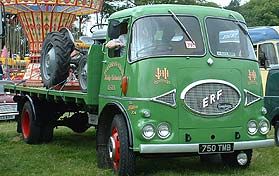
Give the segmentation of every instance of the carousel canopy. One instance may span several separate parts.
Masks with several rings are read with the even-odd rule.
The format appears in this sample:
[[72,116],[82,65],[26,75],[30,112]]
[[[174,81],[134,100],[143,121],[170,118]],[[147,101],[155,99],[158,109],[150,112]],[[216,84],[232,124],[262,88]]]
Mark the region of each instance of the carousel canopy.
[[103,4],[103,0],[0,0],[4,4],[6,12],[16,14],[22,12],[55,12],[68,13],[78,15],[83,15],[90,14],[101,11],[102,6]]

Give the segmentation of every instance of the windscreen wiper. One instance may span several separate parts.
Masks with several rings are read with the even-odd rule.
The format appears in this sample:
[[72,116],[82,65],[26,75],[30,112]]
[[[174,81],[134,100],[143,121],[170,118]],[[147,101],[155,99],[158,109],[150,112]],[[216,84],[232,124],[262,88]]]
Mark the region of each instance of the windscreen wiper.
[[252,40],[249,34],[247,29],[246,28],[242,26],[241,22],[231,13],[229,16],[230,16],[236,21],[234,21],[239,27],[244,34],[248,36],[252,44]]
[[184,25],[178,18],[175,13],[173,13],[170,9],[168,10],[172,15],[172,16],[175,21],[181,28],[186,35],[189,39],[190,41],[194,43],[194,42],[191,36]]

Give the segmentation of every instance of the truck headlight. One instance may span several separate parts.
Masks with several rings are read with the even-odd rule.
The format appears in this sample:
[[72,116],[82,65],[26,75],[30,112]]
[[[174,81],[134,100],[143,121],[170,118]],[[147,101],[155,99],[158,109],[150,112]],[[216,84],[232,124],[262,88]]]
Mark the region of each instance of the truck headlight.
[[266,120],[262,120],[261,122],[260,120],[259,126],[259,130],[261,134],[267,134],[269,132],[270,128],[269,122]]
[[159,124],[158,129],[158,136],[163,139],[165,139],[169,137],[171,133],[171,130],[169,124],[164,122],[164,123]]
[[250,120],[248,123],[248,133],[251,135],[257,134],[256,133],[258,129],[257,126],[257,122],[254,120]]
[[155,129],[153,125],[149,124],[145,125],[142,129],[142,136],[146,139],[152,139],[154,137],[155,133]]

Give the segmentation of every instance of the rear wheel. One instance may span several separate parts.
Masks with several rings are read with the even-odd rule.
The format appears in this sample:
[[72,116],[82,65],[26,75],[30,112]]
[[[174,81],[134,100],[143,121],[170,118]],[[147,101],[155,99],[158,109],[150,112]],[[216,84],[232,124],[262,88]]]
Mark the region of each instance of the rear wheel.
[[110,133],[111,131],[111,135],[109,139],[108,146],[109,155],[112,162],[112,165],[114,170],[117,175],[134,175],[135,173],[135,156],[133,152],[129,147],[128,132],[127,126],[124,119],[122,115],[116,115],[113,120],[112,123]]
[[42,128],[41,133],[41,140],[44,142],[50,142],[52,140],[53,136],[54,127],[50,124],[49,124],[47,125],[46,125]]
[[40,133],[41,129],[40,128],[36,123],[34,117],[35,112],[33,110],[31,105],[29,101],[26,101],[24,105],[22,110],[21,117],[21,123],[22,135],[25,142],[29,144],[35,144],[39,142],[40,138]]
[[41,74],[42,79],[45,86],[49,88],[50,87],[65,81],[68,76],[70,67],[70,55],[74,48],[74,44],[68,35],[62,32],[50,32],[52,33],[48,33],[44,41],[41,54],[40,66]]
[[232,153],[221,154],[222,160],[225,165],[229,167],[238,168],[246,168],[250,165],[252,157],[252,149],[247,149],[249,150],[235,151]]

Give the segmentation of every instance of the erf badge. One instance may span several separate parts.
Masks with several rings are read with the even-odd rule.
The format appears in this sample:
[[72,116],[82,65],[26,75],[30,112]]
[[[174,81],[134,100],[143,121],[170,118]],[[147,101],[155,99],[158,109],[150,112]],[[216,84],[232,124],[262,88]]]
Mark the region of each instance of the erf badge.
[[250,70],[249,68],[248,73],[248,85],[253,84],[257,84],[256,80],[257,76],[256,72],[254,71],[256,70]]

